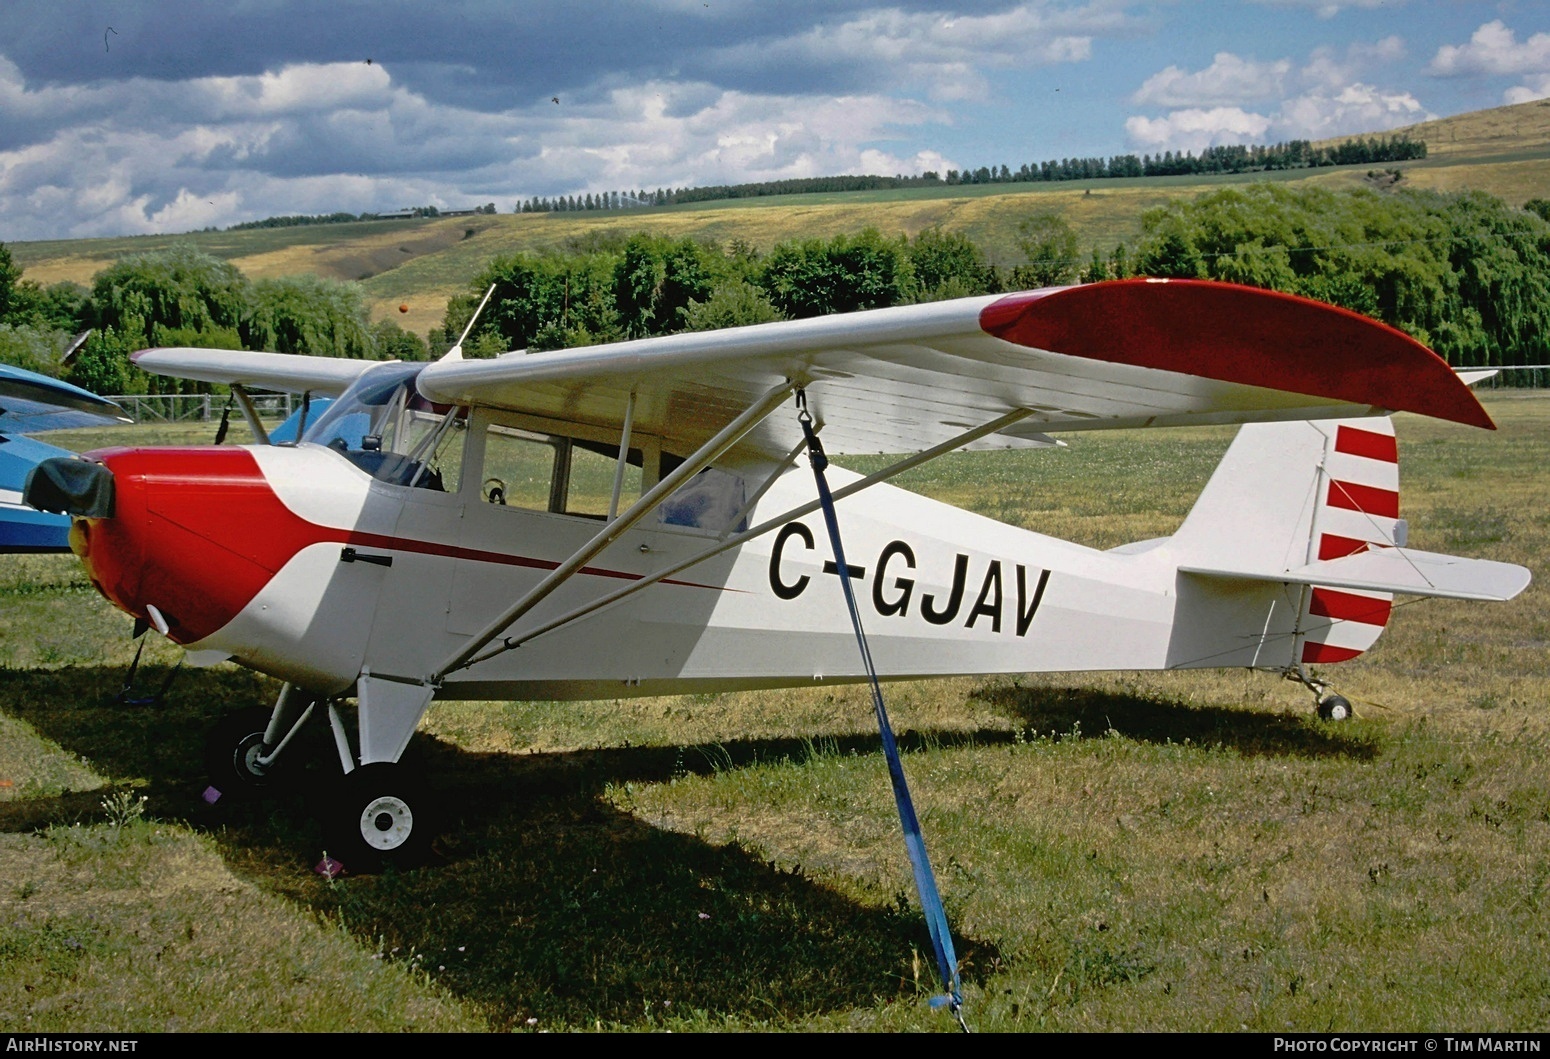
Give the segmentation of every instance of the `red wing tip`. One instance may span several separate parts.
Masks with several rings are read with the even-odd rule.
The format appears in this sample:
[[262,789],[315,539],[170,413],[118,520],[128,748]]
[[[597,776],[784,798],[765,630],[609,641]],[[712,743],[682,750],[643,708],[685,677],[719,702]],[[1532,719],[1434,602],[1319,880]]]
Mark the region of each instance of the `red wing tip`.
[[1286,293],[1210,280],[1138,278],[1014,293],[989,304],[980,314],[983,331],[1014,344],[1057,353],[1318,397],[1360,406],[1410,412],[1487,429],[1495,427],[1476,397],[1439,356],[1404,332],[1349,310]]

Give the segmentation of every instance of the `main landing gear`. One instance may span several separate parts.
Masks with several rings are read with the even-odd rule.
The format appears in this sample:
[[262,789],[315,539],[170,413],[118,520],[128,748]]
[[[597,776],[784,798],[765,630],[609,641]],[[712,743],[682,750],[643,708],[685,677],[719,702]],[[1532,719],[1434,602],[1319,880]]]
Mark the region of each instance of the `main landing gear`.
[[224,798],[245,799],[274,793],[297,771],[283,754],[304,725],[321,705],[330,723],[342,773],[320,801],[327,859],[353,873],[376,871],[388,866],[405,867],[418,863],[428,852],[433,833],[430,800],[425,784],[405,765],[380,761],[358,765],[337,708],[287,684],[272,710],[260,707],[241,710],[220,720],[208,733],[205,760],[210,782],[205,798],[212,803]]
[[330,855],[352,871],[375,870],[388,865],[407,866],[420,861],[428,850],[431,833],[429,804],[423,784],[408,775],[403,765],[385,763],[374,763],[361,766],[344,776],[331,805],[325,811]]

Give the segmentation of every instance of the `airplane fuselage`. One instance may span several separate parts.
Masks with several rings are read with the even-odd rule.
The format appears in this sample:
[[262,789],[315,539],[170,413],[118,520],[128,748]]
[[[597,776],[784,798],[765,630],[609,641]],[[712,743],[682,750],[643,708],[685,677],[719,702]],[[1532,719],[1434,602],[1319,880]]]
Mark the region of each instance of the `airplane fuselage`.
[[[121,609],[144,618],[153,606],[174,640],[327,695],[345,693],[363,670],[415,678],[430,672],[599,530],[598,519],[489,503],[473,485],[450,492],[379,482],[327,447],[306,446],[112,450],[91,454],[113,472],[117,493],[116,518],[78,522],[77,546],[98,588]],[[1165,543],[1149,549],[1105,553],[1004,524],[881,484],[838,504],[852,580],[878,670],[890,678],[1081,669],[1156,668],[1191,664],[1173,635],[1179,576]],[[812,512],[568,625],[448,676],[437,696],[472,698],[581,698],[798,685],[860,679],[863,674],[821,516]],[[511,631],[582,605],[715,544],[717,531],[654,523],[627,532]],[[793,509],[815,496],[811,473],[800,466],[781,476],[749,518]],[[1242,656],[1208,664],[1285,664],[1294,612],[1282,606],[1270,629],[1256,609],[1255,641],[1286,640],[1273,660],[1246,643]],[[836,486],[855,477],[831,469]]]

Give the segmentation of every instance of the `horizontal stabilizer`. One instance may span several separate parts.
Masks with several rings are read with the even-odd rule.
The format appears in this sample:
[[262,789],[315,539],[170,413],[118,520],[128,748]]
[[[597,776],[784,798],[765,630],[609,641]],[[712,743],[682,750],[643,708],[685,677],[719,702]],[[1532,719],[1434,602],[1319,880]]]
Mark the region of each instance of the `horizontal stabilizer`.
[[1253,570],[1181,565],[1180,571],[1210,577],[1265,581],[1481,601],[1506,601],[1518,595],[1532,580],[1529,570],[1513,564],[1405,549],[1379,547],[1334,559],[1326,559],[1283,571]]

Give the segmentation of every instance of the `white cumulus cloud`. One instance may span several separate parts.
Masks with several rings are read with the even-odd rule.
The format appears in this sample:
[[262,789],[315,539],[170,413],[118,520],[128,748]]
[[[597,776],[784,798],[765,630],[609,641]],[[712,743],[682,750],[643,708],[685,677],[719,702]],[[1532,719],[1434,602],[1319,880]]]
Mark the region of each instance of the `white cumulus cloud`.
[[1510,75],[1550,71],[1550,33],[1536,33],[1520,44],[1517,40],[1515,32],[1498,19],[1479,26],[1468,43],[1461,45],[1445,45],[1439,48],[1429,67],[1430,72],[1443,76],[1482,74]]
[[1404,40],[1392,35],[1373,42],[1356,42],[1339,49],[1323,46],[1314,49],[1301,65],[1286,57],[1271,61],[1249,60],[1228,52],[1218,53],[1208,67],[1190,73],[1172,65],[1147,79],[1132,98],[1133,102],[1174,109],[1160,116],[1135,115],[1126,120],[1127,137],[1136,149],[1198,150],[1215,145],[1322,138],[1389,129],[1434,117],[1410,91],[1375,86],[1366,78],[1405,56]]
[[1214,145],[1262,141],[1272,123],[1269,117],[1234,107],[1216,107],[1207,109],[1191,108],[1176,110],[1161,118],[1134,116],[1127,119],[1125,127],[1131,141],[1141,149],[1199,150]]
[[1148,78],[1131,98],[1134,103],[1171,107],[1231,106],[1254,100],[1277,98],[1282,94],[1285,81],[1292,68],[1291,61],[1284,59],[1266,63],[1247,60],[1228,52],[1218,52],[1208,68],[1191,73],[1172,65]]

